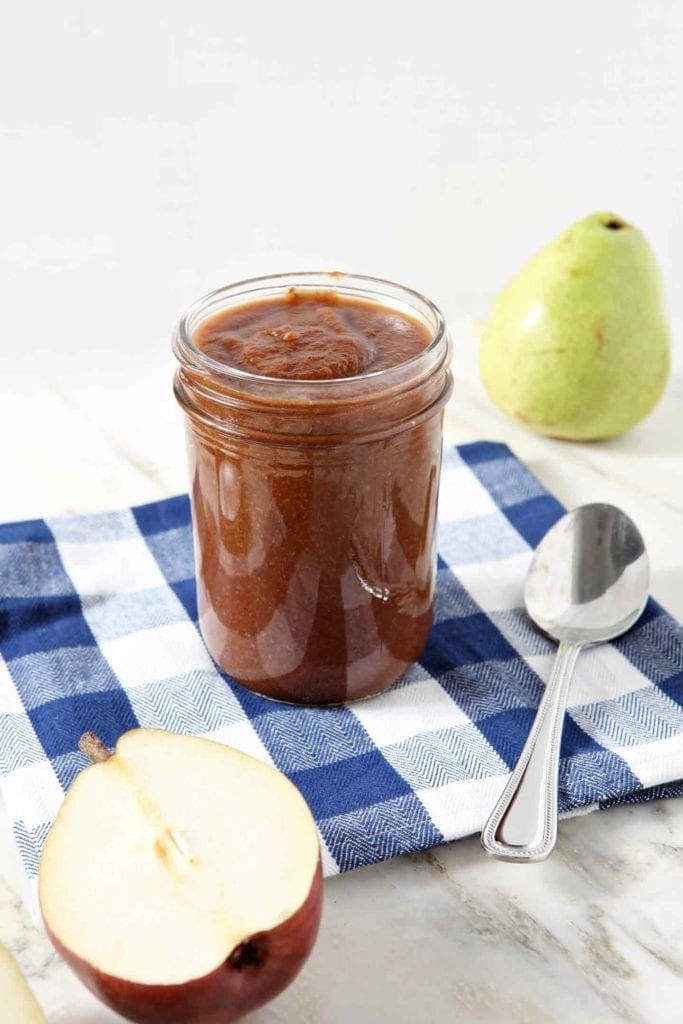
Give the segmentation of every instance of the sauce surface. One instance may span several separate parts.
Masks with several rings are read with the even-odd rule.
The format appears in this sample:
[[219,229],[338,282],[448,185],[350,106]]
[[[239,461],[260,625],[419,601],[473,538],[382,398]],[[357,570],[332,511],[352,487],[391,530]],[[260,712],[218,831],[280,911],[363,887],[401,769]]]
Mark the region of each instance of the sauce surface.
[[279,379],[325,380],[360,376],[403,363],[423,351],[432,340],[429,329],[412,317],[380,304],[339,295],[333,291],[303,292],[293,288],[282,295],[226,309],[204,321],[194,334],[194,342],[206,355],[217,361],[246,372]]

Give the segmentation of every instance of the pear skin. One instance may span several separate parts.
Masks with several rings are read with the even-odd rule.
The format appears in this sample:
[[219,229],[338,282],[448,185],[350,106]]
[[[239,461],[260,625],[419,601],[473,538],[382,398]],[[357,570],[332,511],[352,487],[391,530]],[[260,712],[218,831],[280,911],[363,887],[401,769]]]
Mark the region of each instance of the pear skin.
[[564,439],[593,440],[616,436],[639,422],[655,407],[665,387],[669,372],[669,336],[660,277],[654,254],[642,233],[614,213],[597,213],[580,220],[539,251],[498,296],[484,330],[480,350],[480,371],[492,400],[509,415],[537,432]]

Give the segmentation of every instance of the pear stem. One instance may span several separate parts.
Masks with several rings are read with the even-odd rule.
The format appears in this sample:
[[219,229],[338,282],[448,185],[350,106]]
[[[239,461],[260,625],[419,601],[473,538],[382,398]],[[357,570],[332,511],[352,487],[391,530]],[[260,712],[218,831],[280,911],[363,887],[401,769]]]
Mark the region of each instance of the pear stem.
[[87,731],[81,737],[78,743],[79,750],[94,763],[100,763],[106,761],[112,756],[111,752],[99,737],[92,731]]

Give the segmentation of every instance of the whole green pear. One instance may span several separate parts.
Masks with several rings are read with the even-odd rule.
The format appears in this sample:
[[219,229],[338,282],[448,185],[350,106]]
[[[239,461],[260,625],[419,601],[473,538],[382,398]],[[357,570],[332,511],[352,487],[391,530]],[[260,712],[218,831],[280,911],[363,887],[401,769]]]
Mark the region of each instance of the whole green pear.
[[508,414],[538,432],[565,439],[590,440],[615,436],[633,426],[652,410],[663,392],[669,372],[669,340],[659,270],[651,249],[641,232],[613,213],[596,213],[577,222],[534,256],[497,298],[483,334],[480,355],[481,376],[493,400]]

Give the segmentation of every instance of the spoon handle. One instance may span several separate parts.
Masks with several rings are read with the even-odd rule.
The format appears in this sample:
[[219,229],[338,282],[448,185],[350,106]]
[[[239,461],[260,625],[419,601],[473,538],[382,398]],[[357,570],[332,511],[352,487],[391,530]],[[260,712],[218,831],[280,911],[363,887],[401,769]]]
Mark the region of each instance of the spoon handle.
[[523,862],[541,861],[550,855],[555,845],[557,834],[557,811],[559,759],[562,731],[571,677],[581,645],[561,642],[556,655],[550,679],[546,687],[530,733],[517,763],[481,835],[481,843],[486,852],[498,858]]

